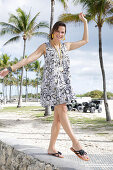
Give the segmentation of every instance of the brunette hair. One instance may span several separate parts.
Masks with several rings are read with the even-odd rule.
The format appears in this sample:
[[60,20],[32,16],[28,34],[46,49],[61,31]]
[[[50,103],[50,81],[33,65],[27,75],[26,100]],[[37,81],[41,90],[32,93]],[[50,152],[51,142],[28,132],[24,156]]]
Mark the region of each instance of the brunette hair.
[[65,23],[61,22],[63,21],[59,21],[54,24],[50,34],[50,38],[52,41],[53,37],[52,39],[52,33],[53,35],[54,31],[57,31],[59,27],[60,26],[64,26],[65,28],[65,34],[66,32],[66,27]]

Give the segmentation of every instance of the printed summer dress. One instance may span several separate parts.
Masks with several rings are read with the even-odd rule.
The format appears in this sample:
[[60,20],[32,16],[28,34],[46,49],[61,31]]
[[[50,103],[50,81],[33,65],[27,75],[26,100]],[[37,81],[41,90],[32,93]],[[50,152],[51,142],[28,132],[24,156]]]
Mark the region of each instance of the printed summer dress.
[[68,54],[68,52],[64,43],[61,44],[62,63],[63,71],[60,70],[60,61],[59,56],[57,50],[53,47],[51,45],[48,41],[46,44],[46,53],[44,56],[45,63],[44,66],[43,77],[41,87],[41,97],[40,95],[41,104],[43,107],[48,106],[54,106],[60,104],[66,103],[67,104],[71,102],[71,101],[75,99],[75,95],[71,86],[70,77],[71,79],[70,70],[70,60]]

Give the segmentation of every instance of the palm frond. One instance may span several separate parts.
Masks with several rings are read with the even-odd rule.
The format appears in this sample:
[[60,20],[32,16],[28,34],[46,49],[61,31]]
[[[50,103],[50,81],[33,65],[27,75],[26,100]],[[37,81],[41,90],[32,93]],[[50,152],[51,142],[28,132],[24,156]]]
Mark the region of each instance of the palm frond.
[[23,32],[24,31],[28,28],[27,27],[29,20],[30,14],[28,15],[20,8],[19,8],[16,10],[18,14],[19,20],[20,21],[23,28]]
[[68,0],[59,0],[62,4],[65,10],[66,9],[68,8]]
[[107,14],[111,15],[112,13],[113,15],[113,7],[107,11]]
[[21,36],[16,36],[12,38],[7,41],[4,45],[6,45],[15,41],[19,41],[20,37]]
[[35,30],[36,30],[40,28],[49,28],[49,24],[46,22],[41,22],[35,26],[34,29]]
[[34,26],[35,22],[36,19],[40,12],[38,12],[33,19],[32,19],[27,28],[27,30],[29,30]]
[[0,32],[1,37],[2,36],[6,34],[17,34],[13,31],[15,30],[12,30],[8,28],[9,29],[5,28],[2,28]]
[[[77,22],[82,22],[79,18],[79,14],[62,14],[61,16],[60,14],[59,20],[60,20],[66,23],[72,22],[79,23]],[[92,17],[95,17],[89,14],[86,14],[85,17],[86,18],[88,22],[92,20],[93,19],[95,19]]]
[[109,25],[113,25],[113,16],[110,17],[106,18],[105,17],[105,22],[109,24]]
[[15,34],[17,33],[17,34],[21,32],[22,31],[15,26],[11,24],[3,22],[0,22],[0,25],[5,28],[2,28],[3,30],[7,32],[11,32]]
[[17,12],[20,20],[22,23],[24,31],[26,28],[27,22],[26,24],[27,20],[27,16],[24,11],[20,8],[19,8],[16,10]]
[[10,14],[9,23],[11,23],[15,24],[16,27],[18,27],[18,29],[23,30],[23,25],[21,20],[16,16],[12,14]]
[[31,35],[34,36],[38,36],[46,38],[48,38],[49,34],[44,32],[35,32]]
[[27,19],[27,26],[29,22],[31,17],[31,10],[30,10],[28,15],[27,16],[26,21]]
[[68,13],[70,14],[63,14],[59,16],[61,17],[57,18],[61,21],[65,22],[66,23],[75,21],[76,22],[80,22],[79,17],[79,15],[77,14],[72,14]]

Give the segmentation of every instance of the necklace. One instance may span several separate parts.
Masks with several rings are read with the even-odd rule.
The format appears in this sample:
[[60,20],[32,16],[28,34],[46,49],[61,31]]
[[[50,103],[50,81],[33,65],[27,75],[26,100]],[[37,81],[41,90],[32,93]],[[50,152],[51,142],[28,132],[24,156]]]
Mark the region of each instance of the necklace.
[[62,60],[61,45],[62,44],[59,45],[60,49],[59,47],[60,53],[59,52],[57,48],[55,46],[53,42],[52,44],[53,46],[56,50],[58,54],[60,62],[60,65],[59,70],[62,71],[63,71]]

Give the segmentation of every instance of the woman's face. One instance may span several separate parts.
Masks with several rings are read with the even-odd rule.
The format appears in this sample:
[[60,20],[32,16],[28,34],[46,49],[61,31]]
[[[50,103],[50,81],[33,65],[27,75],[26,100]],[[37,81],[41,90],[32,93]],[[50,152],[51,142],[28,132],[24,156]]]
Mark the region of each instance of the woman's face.
[[58,30],[56,31],[54,31],[54,39],[58,40],[59,41],[63,39],[64,39],[65,33],[65,27],[63,26],[59,26]]

